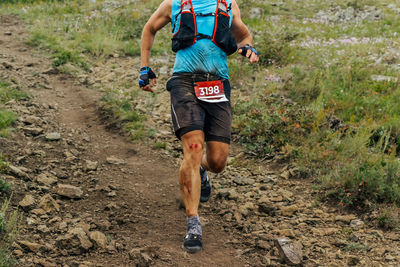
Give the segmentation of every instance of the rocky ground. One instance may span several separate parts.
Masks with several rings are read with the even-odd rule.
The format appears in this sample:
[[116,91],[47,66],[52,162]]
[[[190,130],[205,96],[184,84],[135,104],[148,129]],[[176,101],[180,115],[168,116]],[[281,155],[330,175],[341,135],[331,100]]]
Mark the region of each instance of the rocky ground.
[[[0,19],[0,79],[13,81],[32,95],[32,99],[5,104],[19,115],[16,130],[8,139],[0,139],[1,148],[11,164],[5,179],[14,184],[14,203],[20,207],[23,216],[19,238],[12,248],[20,266],[277,266],[290,262],[295,263],[299,255],[304,266],[400,266],[400,234],[399,230],[385,231],[378,229],[373,221],[374,214],[349,213],[325,203],[316,202],[311,180],[303,179],[289,166],[277,165],[274,160],[256,163],[247,159],[240,147],[233,146],[227,169],[220,175],[212,176],[213,194],[211,201],[200,208],[204,229],[204,251],[196,255],[187,255],[181,248],[185,225],[185,218],[180,202],[176,200],[178,189],[176,176],[180,159],[180,148],[170,130],[168,93],[160,89],[157,98],[138,97],[138,108],[152,116],[148,123],[157,129],[155,140],[166,142],[167,150],[154,150],[151,141],[142,144],[132,143],[118,133],[106,128],[96,103],[102,92],[95,87],[114,87],[122,83],[135,81],[137,59],[115,57],[97,63],[91,73],[72,78],[68,75],[57,73],[42,51],[37,51],[24,44],[26,33],[23,23],[14,17],[3,15]],[[158,70],[162,72],[160,84],[167,78],[169,70],[161,67],[170,63],[172,58],[158,59]],[[288,247],[295,251],[294,255],[288,252]],[[150,100],[153,109],[147,109]]]

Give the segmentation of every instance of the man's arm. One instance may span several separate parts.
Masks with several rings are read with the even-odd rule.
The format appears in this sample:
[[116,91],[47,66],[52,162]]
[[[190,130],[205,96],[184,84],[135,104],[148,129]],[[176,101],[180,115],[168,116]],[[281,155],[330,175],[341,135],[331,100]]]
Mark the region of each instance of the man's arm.
[[[141,67],[148,67],[150,59],[150,52],[153,45],[155,36],[158,31],[171,21],[171,16],[172,0],[164,0],[153,14],[145,25],[143,29],[141,40]],[[150,85],[146,85],[145,87],[142,87],[143,90],[148,91],[153,91]],[[151,80],[154,86],[156,83],[156,79]]]
[[[252,37],[248,29],[241,19],[240,10],[236,0],[232,0],[232,8],[233,16],[231,28],[232,33],[235,38],[239,48],[238,53],[242,52],[240,48],[245,46],[248,45],[252,45],[253,41]],[[246,57],[250,58],[250,63],[254,63],[258,61],[259,59],[258,55],[255,52],[254,54],[250,48],[247,52]]]

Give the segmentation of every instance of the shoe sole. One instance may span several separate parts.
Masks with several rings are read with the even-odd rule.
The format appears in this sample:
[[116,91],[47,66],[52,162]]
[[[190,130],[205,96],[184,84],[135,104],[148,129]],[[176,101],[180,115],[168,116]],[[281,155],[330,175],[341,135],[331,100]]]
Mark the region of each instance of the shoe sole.
[[187,252],[192,254],[202,251],[202,247],[195,247],[187,248],[183,246],[183,250]]

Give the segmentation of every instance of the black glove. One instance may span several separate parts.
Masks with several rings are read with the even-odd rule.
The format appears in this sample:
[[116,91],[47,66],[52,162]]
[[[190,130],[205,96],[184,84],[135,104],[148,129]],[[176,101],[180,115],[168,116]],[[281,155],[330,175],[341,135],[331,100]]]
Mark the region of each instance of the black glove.
[[[257,56],[259,55],[255,48],[254,49],[251,45],[247,44],[248,45],[239,48],[239,51],[241,48],[242,52],[240,53],[241,55],[246,57],[248,49],[249,50],[253,51],[251,52],[253,53],[257,55]],[[251,58],[251,53],[250,56]]]
[[150,67],[141,67],[140,69],[140,73],[139,80],[138,80],[140,88],[144,87],[149,84],[149,79],[155,79],[156,77],[155,73],[154,73]]

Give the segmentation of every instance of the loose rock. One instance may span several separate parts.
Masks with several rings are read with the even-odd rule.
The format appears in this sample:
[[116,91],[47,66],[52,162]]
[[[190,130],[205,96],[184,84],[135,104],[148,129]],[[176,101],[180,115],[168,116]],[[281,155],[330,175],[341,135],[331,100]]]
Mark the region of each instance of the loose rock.
[[41,173],[36,179],[36,181],[40,184],[41,184],[48,186],[57,183],[57,178],[52,175],[48,173]]
[[21,247],[22,248],[26,251],[34,252],[35,253],[39,252],[42,246],[40,244],[27,241],[20,241],[18,242]]
[[350,226],[353,228],[360,228],[364,226],[364,222],[360,220],[354,219],[356,220],[352,220],[350,223]]
[[65,235],[58,238],[57,238],[56,242],[57,246],[61,249],[66,249],[71,253],[77,255],[79,255],[85,252],[90,249],[94,245],[90,241],[85,232],[82,228],[73,228]]
[[40,200],[38,207],[48,213],[52,212],[53,210],[60,211],[60,207],[59,205],[50,194],[45,194]]
[[42,128],[36,127],[23,127],[22,129],[25,133],[30,135],[37,136],[43,133],[44,130]]
[[33,208],[35,204],[35,200],[33,196],[31,195],[25,195],[25,197],[19,202],[19,206],[24,210],[26,211],[31,209]]
[[12,165],[9,165],[8,167],[11,173],[19,177],[24,177],[22,178],[28,177],[28,174],[20,169],[20,168],[17,167]]
[[151,266],[153,260],[151,259],[155,258],[159,257],[158,256],[157,252],[158,248],[152,247],[146,247],[142,248],[138,248],[132,249],[129,253],[129,257],[130,259],[135,261],[137,267],[147,267]]
[[282,260],[284,260],[287,264],[292,265],[299,265],[302,261],[302,246],[300,243],[294,242],[287,238],[280,238],[276,240],[275,239],[275,244],[279,251]]
[[109,156],[111,157],[107,157],[107,160],[106,158],[107,163],[115,165],[120,165],[125,164],[125,161],[121,159],[119,159],[113,156]]
[[285,216],[290,216],[294,214],[294,213],[298,211],[298,206],[296,205],[290,205],[292,206],[287,206],[281,207],[281,214]]
[[54,132],[46,134],[46,136],[45,136],[48,141],[57,141],[61,139],[61,137],[60,133]]
[[98,166],[98,162],[96,161],[94,161],[86,160],[86,170],[89,171],[93,171],[97,170]]
[[55,188],[54,186],[55,193],[59,194],[58,195],[73,199],[78,199],[82,197],[83,193],[83,191],[78,187],[66,184],[58,184]]
[[107,239],[105,235],[102,232],[98,231],[93,231],[95,232],[90,232],[89,237],[94,243],[97,247],[104,248],[102,249],[106,248],[107,243]]
[[356,216],[354,215],[342,215],[344,216],[339,215],[335,217],[335,221],[340,221],[346,223],[350,223],[351,221],[356,219]]

